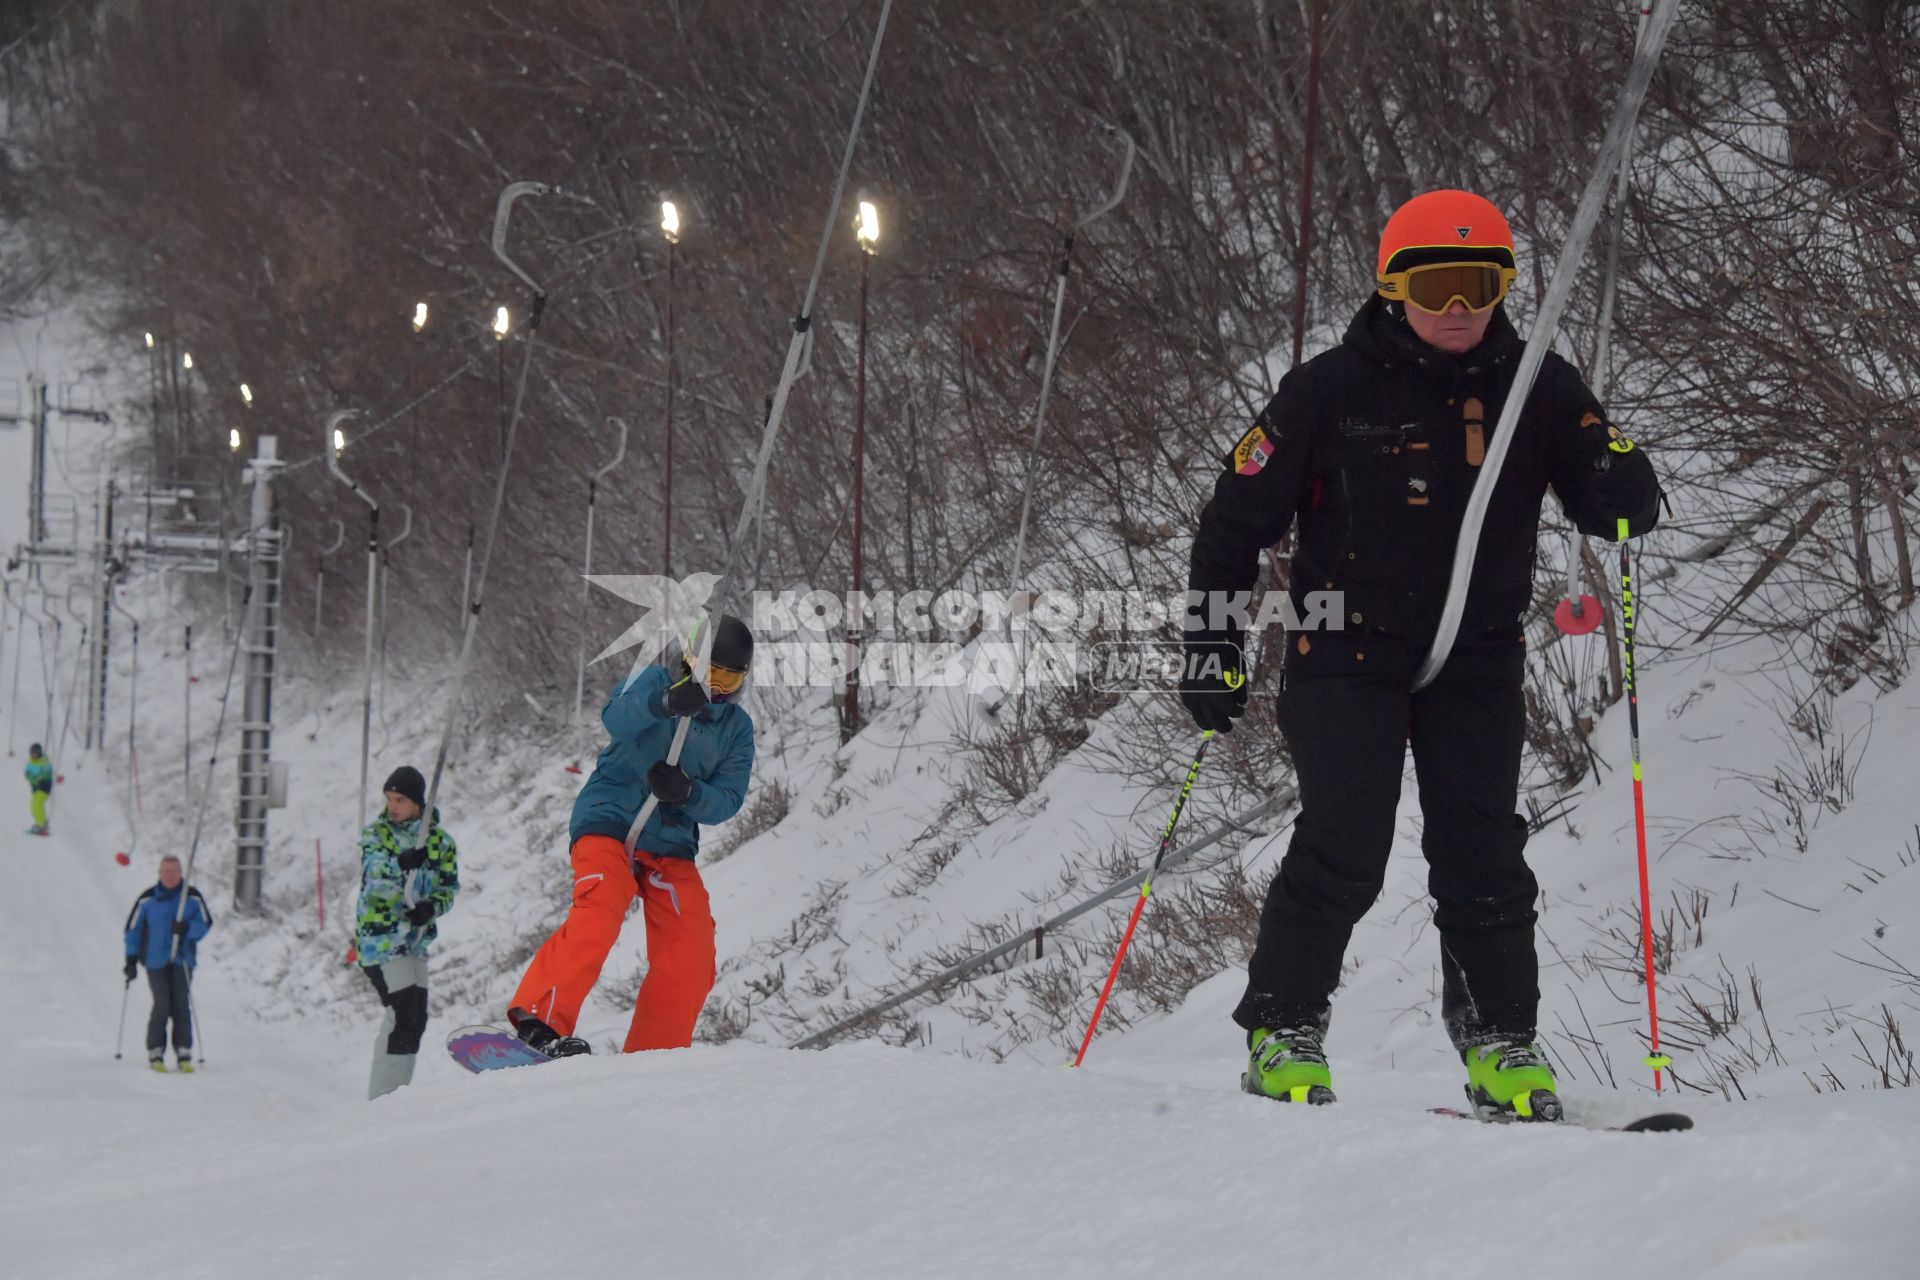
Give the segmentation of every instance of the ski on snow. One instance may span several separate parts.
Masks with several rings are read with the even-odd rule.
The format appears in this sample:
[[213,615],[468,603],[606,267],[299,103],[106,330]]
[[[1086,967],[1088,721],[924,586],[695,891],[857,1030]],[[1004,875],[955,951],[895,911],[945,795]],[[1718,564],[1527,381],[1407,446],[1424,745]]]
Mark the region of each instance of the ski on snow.
[[[1551,1122],[1540,1122],[1544,1127],[1556,1124],[1614,1132],[1678,1132],[1692,1129],[1695,1123],[1690,1116],[1676,1112],[1652,1113],[1626,1123],[1617,1125],[1592,1124],[1569,1118]],[[1429,1107],[1431,1114],[1495,1124],[1525,1124],[1516,1117],[1487,1117],[1470,1110],[1453,1107]]]

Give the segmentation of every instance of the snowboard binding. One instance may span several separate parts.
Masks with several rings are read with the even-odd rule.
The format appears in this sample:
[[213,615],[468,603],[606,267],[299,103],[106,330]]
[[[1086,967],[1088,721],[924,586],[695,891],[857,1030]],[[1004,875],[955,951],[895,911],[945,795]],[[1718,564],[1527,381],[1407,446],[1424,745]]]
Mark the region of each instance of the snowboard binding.
[[520,1009],[511,1009],[508,1017],[519,1039],[531,1049],[549,1058],[558,1058],[590,1054],[593,1046],[583,1038],[561,1034],[546,1024]]

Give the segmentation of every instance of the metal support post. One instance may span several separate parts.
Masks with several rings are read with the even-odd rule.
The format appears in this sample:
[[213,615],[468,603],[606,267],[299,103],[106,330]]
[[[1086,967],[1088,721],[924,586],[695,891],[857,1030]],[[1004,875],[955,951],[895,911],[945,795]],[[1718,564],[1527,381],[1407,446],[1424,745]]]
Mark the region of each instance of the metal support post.
[[237,908],[249,912],[260,908],[266,842],[271,768],[272,700],[279,634],[283,536],[272,490],[273,479],[286,465],[277,458],[276,436],[261,435],[247,477],[252,483],[249,548],[249,587],[241,648],[246,662],[236,818],[237,853],[235,891]]

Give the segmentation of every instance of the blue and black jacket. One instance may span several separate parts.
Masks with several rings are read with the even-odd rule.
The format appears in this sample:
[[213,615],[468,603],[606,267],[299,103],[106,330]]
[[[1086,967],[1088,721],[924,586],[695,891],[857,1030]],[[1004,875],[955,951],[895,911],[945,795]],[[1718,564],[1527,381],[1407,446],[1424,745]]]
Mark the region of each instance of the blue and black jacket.
[[211,913],[198,888],[184,885],[170,888],[157,884],[142,892],[129,913],[125,934],[125,954],[130,958],[138,958],[148,969],[157,970],[174,963],[172,951],[172,928],[179,910],[180,896],[184,886],[187,897],[184,917],[189,929],[180,942],[177,961],[190,969],[195,965],[197,941],[206,936],[212,926]]

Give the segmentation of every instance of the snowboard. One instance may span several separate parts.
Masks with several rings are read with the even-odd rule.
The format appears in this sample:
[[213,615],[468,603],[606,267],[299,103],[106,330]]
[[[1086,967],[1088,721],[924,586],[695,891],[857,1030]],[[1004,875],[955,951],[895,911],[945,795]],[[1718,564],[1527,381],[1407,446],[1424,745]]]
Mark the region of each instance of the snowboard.
[[[476,1073],[556,1061],[524,1044],[510,1028],[487,1024],[476,1024],[459,1028],[450,1033],[446,1042],[449,1053],[460,1066]],[[575,1032],[590,1043],[594,1055],[614,1056],[620,1053],[625,1028]]]
[[[1611,1132],[1678,1132],[1693,1129],[1693,1118],[1682,1113],[1668,1112],[1651,1114],[1620,1125],[1592,1125],[1570,1118],[1548,1123],[1600,1129]],[[1462,1119],[1482,1119],[1475,1112],[1453,1107],[1433,1107],[1428,1110],[1433,1114]],[[1487,1120],[1486,1123],[1525,1123],[1517,1120]]]
[[486,1024],[478,1024],[458,1028],[449,1034],[445,1045],[456,1063],[474,1073],[547,1063],[553,1060],[524,1044],[511,1030]]

